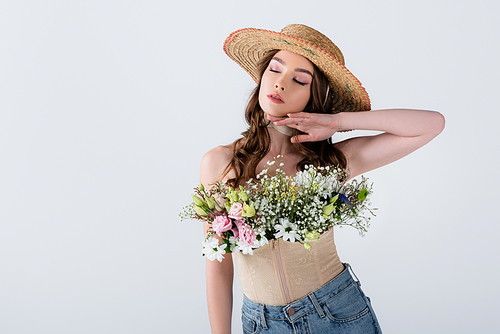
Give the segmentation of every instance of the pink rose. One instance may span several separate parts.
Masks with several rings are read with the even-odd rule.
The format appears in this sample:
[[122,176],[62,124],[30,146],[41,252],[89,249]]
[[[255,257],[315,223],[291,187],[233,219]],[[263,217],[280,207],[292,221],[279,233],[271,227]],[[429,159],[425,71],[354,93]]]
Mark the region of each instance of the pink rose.
[[256,234],[254,233],[249,225],[244,222],[246,221],[242,219],[236,221],[236,224],[238,228],[239,236],[239,240],[247,244],[248,245],[253,245],[255,240],[256,240]]
[[234,203],[233,203],[229,211],[229,217],[235,219],[242,219],[243,207],[243,203],[241,202],[236,202]]
[[218,236],[221,236],[223,232],[230,230],[232,227],[232,223],[230,219],[226,216],[225,215],[221,215],[216,217],[212,223],[212,226]]

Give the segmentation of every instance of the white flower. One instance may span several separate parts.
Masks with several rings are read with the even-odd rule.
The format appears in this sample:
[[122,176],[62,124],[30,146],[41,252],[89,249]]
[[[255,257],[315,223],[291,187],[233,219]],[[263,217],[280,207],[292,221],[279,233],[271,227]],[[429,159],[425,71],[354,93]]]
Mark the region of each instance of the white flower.
[[255,240],[254,245],[253,247],[256,248],[263,246],[269,243],[268,239],[263,235],[260,235],[260,240]]
[[310,176],[306,173],[308,172],[298,171],[295,176],[292,180],[300,187],[302,187],[306,188],[310,186],[310,182],[311,182],[310,178],[307,177]]
[[237,241],[237,245],[234,250],[237,252],[241,251],[244,254],[248,254],[253,255],[253,250],[252,245],[249,245],[244,242]]
[[289,222],[288,218],[280,218],[279,221],[280,224],[276,224],[275,227],[277,231],[279,232],[275,234],[275,239],[282,237],[285,241],[290,240],[291,242],[295,242],[295,240],[301,240],[300,236],[296,230],[297,229],[297,225],[293,223]]
[[226,252],[225,249],[227,245],[225,244],[219,245],[219,240],[213,237],[212,237],[207,240],[208,241],[203,242],[203,255],[205,255],[208,259],[212,261],[216,259],[221,263],[223,258],[224,260],[223,254],[227,253]]
[[237,251],[236,238],[233,236],[232,235],[229,239],[230,249],[231,252],[235,252]]
[[[254,249],[269,243],[265,235],[273,232],[272,238],[282,238],[286,241],[293,242],[297,241],[310,243],[317,238],[306,235],[310,232],[320,234],[336,225],[347,225],[357,228],[362,235],[369,226],[369,218],[360,214],[368,209],[369,200],[352,202],[355,210],[350,210],[346,207],[341,207],[335,216],[323,217],[323,208],[332,196],[339,193],[343,194],[347,197],[356,199],[360,191],[371,193],[371,187],[363,177],[360,181],[354,180],[347,184],[345,171],[332,167],[315,167],[308,165],[294,177],[286,175],[282,168],[283,164],[280,160],[268,162],[268,168],[259,173],[257,179],[249,180],[245,189],[248,199],[252,201],[256,212],[255,216],[246,220],[252,234],[258,236],[258,240],[252,240],[253,244],[249,245],[237,240],[229,233],[222,234],[222,245],[220,238],[216,238],[214,233],[210,234],[203,244],[203,254],[212,261],[216,259],[221,262],[225,254],[232,252],[242,252],[246,254],[252,254]],[[214,197],[220,204],[233,190],[221,182],[212,187],[210,198]],[[182,218],[187,219],[200,219],[199,215],[194,212],[193,205],[185,206]],[[208,195],[201,195],[202,190],[198,189],[195,195],[208,199]],[[229,210],[221,205],[220,210],[225,211]],[[207,216],[202,217],[206,220]]]

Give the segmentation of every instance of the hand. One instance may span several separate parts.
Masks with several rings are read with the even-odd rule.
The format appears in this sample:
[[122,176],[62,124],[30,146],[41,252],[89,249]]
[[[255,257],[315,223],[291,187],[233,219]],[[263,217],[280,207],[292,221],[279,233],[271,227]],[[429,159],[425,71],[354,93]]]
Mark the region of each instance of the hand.
[[332,137],[334,133],[340,131],[340,121],[338,115],[330,114],[317,114],[303,112],[295,113],[288,114],[288,117],[278,117],[267,114],[267,118],[277,126],[281,126],[285,125],[289,127],[297,129],[305,134],[298,135],[291,138],[292,143],[321,141]]

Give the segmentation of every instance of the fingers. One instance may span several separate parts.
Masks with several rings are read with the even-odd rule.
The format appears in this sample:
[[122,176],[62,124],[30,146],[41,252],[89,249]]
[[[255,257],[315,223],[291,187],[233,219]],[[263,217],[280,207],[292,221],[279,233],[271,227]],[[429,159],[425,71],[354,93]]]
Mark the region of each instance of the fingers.
[[298,135],[291,137],[291,142],[294,143],[298,143],[309,142],[313,141],[313,140],[310,135],[306,134],[300,134],[302,135]]
[[290,118],[280,119],[272,122],[277,126],[287,126],[298,130],[304,132],[308,133],[314,126],[315,125],[310,123],[309,119],[308,119],[301,117],[303,118]]
[[[308,113],[300,112],[298,113],[291,113],[281,117],[275,116],[268,114],[266,114],[267,119],[273,122],[283,122],[287,121],[291,123],[295,122],[296,124],[298,120],[299,120],[303,121],[311,117],[312,115]],[[287,123],[283,123],[283,124],[275,124],[277,125],[288,125]]]
[[302,117],[302,118],[293,117],[295,118],[289,118],[279,119],[275,121],[272,121],[278,126],[286,125],[288,126],[295,127],[295,128],[301,124],[305,121],[306,121],[306,118]]
[[284,116],[283,117],[279,117],[267,114],[266,115],[267,119],[273,122],[276,122],[281,120],[288,119],[288,117]]
[[303,112],[300,112],[296,113],[290,113],[286,115],[290,118],[304,118],[304,119],[309,117],[312,115],[309,113]]

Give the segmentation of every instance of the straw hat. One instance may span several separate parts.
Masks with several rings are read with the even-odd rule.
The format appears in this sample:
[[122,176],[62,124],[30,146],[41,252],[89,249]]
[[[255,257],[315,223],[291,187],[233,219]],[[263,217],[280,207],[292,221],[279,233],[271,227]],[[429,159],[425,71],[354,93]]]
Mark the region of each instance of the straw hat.
[[316,65],[325,75],[328,79],[336,101],[333,108],[333,113],[348,111],[365,111],[371,109],[369,96],[359,81],[344,65],[344,58],[339,48],[326,36],[312,28],[299,24],[291,24],[283,28],[280,32],[251,28],[240,29],[230,34],[224,44],[224,50],[227,55],[247,71],[257,83],[258,75],[256,66],[260,58],[269,51],[274,49],[290,51],[303,56]]

